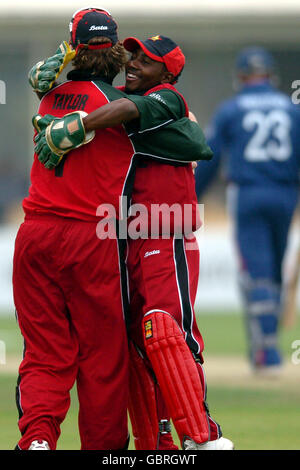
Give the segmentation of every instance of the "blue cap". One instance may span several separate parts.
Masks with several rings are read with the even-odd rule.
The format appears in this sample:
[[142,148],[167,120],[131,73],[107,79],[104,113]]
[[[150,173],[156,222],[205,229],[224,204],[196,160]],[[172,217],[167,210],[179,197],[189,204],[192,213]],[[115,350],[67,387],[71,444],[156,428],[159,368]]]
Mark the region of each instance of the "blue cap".
[[127,38],[123,41],[123,45],[126,50],[132,52],[140,47],[146,55],[152,59],[152,60],[164,63],[168,71],[172,73],[177,79],[182,72],[185,62],[185,57],[179,46],[174,41],[167,37],[161,35],[157,35],[149,38],[144,41],[142,41],[134,37]]
[[242,50],[239,54],[236,61],[236,67],[239,72],[248,75],[255,73],[266,73],[270,72],[274,69],[275,63],[273,56],[265,49],[262,47],[252,46],[254,47],[248,47]]
[[[111,41],[110,46],[115,45],[118,40],[118,25],[114,19],[107,10],[91,7],[90,7],[75,11],[69,26],[70,30],[70,43],[75,48],[79,45],[88,44],[89,40],[95,37],[108,37]],[[101,46],[97,47],[95,48],[102,48]]]

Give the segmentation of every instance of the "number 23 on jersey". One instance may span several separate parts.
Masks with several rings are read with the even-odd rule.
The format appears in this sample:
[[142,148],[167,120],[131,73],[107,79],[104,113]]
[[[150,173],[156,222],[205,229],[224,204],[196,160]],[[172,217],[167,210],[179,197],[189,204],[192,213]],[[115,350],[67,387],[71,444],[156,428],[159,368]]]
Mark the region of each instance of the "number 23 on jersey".
[[266,112],[257,110],[249,111],[244,117],[242,123],[243,129],[248,132],[253,132],[248,143],[245,148],[244,154],[244,158],[249,161],[256,162],[265,162],[270,160],[285,161],[291,156],[292,151],[292,147],[290,135],[291,125],[291,117],[283,110],[276,109]]

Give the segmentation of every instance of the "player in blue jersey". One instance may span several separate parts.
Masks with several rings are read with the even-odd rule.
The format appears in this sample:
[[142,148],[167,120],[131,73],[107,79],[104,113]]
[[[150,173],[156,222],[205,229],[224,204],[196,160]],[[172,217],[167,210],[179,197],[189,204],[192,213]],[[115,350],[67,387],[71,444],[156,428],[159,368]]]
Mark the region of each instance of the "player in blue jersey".
[[240,89],[235,96],[221,104],[214,116],[207,132],[207,140],[214,153],[214,158],[209,162],[199,162],[196,172],[196,189],[199,200],[217,172],[221,159],[225,166],[226,177],[228,184],[228,195],[229,209],[234,221],[235,237],[240,259],[240,282],[245,308],[250,360],[254,370],[275,370],[281,365],[282,359],[278,344],[282,290],[282,267],[290,224],[298,201],[300,157],[300,109],[292,103],[291,98],[277,90],[272,83],[275,63],[272,56],[264,48],[252,47],[244,49],[239,55],[236,63]]

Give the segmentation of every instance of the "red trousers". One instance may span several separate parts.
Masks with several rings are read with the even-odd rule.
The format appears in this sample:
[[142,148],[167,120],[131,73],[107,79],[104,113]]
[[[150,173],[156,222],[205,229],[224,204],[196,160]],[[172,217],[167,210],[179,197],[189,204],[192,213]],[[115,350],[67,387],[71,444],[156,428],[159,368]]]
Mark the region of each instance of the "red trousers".
[[[185,334],[186,341],[192,351],[197,354],[201,354],[204,346],[202,337],[200,333],[195,319],[194,306],[197,291],[199,274],[199,250],[195,240],[190,244],[186,241],[179,239],[171,239],[145,239],[129,240],[128,257],[127,261],[130,283],[131,331],[131,336],[141,349],[143,349],[143,342],[142,319],[149,312],[156,310],[161,310],[169,313],[173,317]],[[194,249],[188,250],[189,246]]]
[[[181,330],[187,344],[197,361],[197,367],[202,386],[203,396],[198,396],[199,402],[206,401],[206,387],[205,376],[202,366],[203,361],[202,354],[204,343],[196,322],[194,307],[198,284],[200,255],[196,239],[192,237],[189,241],[185,239],[172,238],[168,239],[145,239],[129,240],[128,257],[127,261],[130,283],[130,295],[131,323],[130,334],[133,341],[145,353],[144,338],[147,338],[147,334],[144,330],[144,322],[152,312],[162,312],[172,317]],[[221,430],[218,424],[212,419],[207,410],[207,418],[209,426],[209,439],[214,440],[221,436]],[[162,407],[162,402],[157,404]]]
[[124,448],[127,438],[128,370],[128,353],[122,294],[121,295],[119,244],[117,240],[99,240],[96,235],[96,224],[63,218],[42,216],[34,219],[28,219],[21,225],[16,239],[13,272],[14,299],[20,328],[25,341],[24,357],[19,369],[19,378],[17,390],[17,401],[20,415],[19,426],[22,436],[18,444],[20,449],[26,449],[35,438],[47,440],[51,449],[55,449],[60,432],[60,425],[66,416],[70,403],[69,393],[76,380],[79,400],[79,427],[82,449],[97,450],[111,450]]

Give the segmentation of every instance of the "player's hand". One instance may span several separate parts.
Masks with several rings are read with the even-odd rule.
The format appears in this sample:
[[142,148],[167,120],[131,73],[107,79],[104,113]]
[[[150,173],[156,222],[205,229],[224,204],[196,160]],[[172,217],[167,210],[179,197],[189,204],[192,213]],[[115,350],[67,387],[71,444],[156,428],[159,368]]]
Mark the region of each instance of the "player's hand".
[[48,114],[44,116],[38,114],[33,116],[32,123],[38,134],[34,137],[35,145],[35,151],[38,155],[39,161],[44,164],[46,168],[51,169],[55,168],[60,162],[63,156],[54,154],[50,149],[47,144],[45,134],[45,129],[56,117]]
[[190,111],[189,112],[189,119],[195,122],[198,122],[197,118],[196,118],[195,114]]
[[74,57],[76,53],[66,41],[61,43],[54,55],[44,61],[40,61],[35,65],[32,68],[29,72],[28,76],[29,82],[32,87],[34,91],[44,93],[50,90],[58,77],[62,71],[67,65]]
[[190,164],[192,164],[192,169],[194,174],[195,174],[195,170],[196,170],[198,163],[197,165],[197,161],[194,161]]
[[32,119],[32,123],[34,127],[38,133],[46,128],[56,117],[52,115],[48,114],[44,116],[43,116],[39,114],[35,114]]
[[74,149],[91,141],[95,137],[95,132],[93,131],[86,133],[83,125],[82,118],[87,114],[81,111],[77,111],[66,115],[62,118],[56,118],[50,115],[46,115],[42,119],[39,115],[35,115],[32,120],[34,127],[39,131],[35,138],[35,152],[38,156],[39,161],[44,164],[47,169],[52,169],[59,164],[64,155]]

